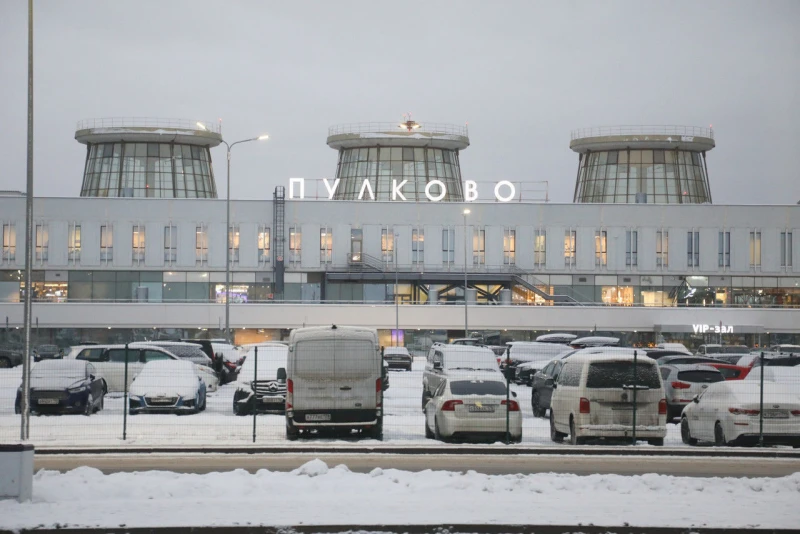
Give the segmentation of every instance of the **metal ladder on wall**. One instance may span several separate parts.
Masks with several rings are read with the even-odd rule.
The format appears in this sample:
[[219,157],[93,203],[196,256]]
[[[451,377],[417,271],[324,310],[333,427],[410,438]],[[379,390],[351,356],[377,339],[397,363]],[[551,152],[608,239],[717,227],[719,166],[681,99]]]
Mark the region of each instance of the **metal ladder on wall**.
[[273,228],[275,261],[274,266],[274,292],[276,300],[283,300],[284,290],[285,256],[285,186],[277,186],[274,191],[273,198]]

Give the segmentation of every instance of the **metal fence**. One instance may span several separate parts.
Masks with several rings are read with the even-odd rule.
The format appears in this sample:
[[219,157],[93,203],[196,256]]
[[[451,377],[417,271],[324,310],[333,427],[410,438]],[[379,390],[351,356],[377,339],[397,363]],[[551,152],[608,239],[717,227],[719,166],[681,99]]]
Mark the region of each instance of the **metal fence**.
[[[580,350],[555,344],[513,343],[510,348],[434,343],[428,350],[408,353],[401,347],[380,347],[374,342],[325,335],[324,327],[316,337],[290,345],[273,341],[244,348],[222,347],[205,366],[179,359],[147,343],[86,347],[71,358],[35,361],[31,374],[29,441],[40,446],[94,446],[267,445],[314,442],[347,444],[378,440],[397,446],[450,446],[464,442],[561,447],[586,444],[673,446],[726,445],[800,446],[800,356],[774,353],[745,355],[734,365],[720,358],[701,361],[686,355],[648,352],[631,348],[588,348]],[[22,422],[21,365],[0,370],[0,441],[18,441]]]

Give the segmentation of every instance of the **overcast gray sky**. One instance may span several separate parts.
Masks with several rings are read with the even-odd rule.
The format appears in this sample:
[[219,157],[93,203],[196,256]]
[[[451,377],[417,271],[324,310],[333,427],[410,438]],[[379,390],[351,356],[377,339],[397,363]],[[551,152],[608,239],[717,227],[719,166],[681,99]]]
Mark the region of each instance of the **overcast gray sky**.
[[[269,132],[270,141],[238,146],[233,151],[232,198],[271,198],[275,184],[288,185],[288,177],[332,177],[337,155],[325,145],[328,125],[345,122],[398,120],[409,110],[419,122],[469,123],[471,146],[461,153],[463,178],[478,180],[548,180],[551,201],[571,203],[578,157],[568,149],[570,130],[581,127],[630,124],[714,125],[717,147],[707,156],[714,203],[794,203],[800,199],[800,1],[541,2],[411,1],[157,1],[153,0],[77,1],[36,0],[35,5],[35,194],[42,196],[79,196],[86,149],[74,140],[75,122],[85,118],[128,116],[222,120],[225,137],[230,141]],[[0,189],[24,190],[26,167],[27,1],[1,0],[0,17]],[[225,191],[224,148],[212,149],[218,190]]]

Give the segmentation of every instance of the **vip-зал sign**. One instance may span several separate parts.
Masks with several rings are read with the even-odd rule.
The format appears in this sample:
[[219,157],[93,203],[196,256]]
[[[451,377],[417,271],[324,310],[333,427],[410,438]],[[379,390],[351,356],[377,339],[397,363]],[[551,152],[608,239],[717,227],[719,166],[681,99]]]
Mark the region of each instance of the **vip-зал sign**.
[[[515,185],[509,181],[503,180],[496,183],[494,187],[494,195],[496,200],[500,202],[508,202],[514,199],[517,193]],[[438,202],[444,199],[447,194],[446,186],[442,181],[432,180],[426,184],[424,195],[432,202]],[[289,178],[289,199],[305,199],[305,178]],[[466,179],[463,183],[464,189],[464,202],[478,201],[477,182]],[[392,179],[392,201],[408,201],[402,192],[402,188],[407,184],[408,180],[399,181]],[[375,193],[369,180],[365,179],[362,183],[359,191],[358,200],[368,199],[375,200]],[[336,178],[332,183],[328,178],[322,178],[323,182],[328,193],[328,199],[332,201],[342,179]]]
[[733,325],[723,325],[693,324],[692,327],[694,333],[732,334],[733,332]]

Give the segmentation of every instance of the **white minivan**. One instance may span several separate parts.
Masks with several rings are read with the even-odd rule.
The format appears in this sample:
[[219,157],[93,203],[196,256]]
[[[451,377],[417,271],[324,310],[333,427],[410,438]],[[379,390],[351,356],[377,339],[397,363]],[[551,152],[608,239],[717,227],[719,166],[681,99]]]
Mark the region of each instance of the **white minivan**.
[[[667,405],[662,381],[655,361],[643,355],[634,356],[634,351],[630,349],[603,349],[599,352],[574,354],[565,362],[552,393],[550,415],[551,439],[555,442],[561,442],[568,434],[572,444],[583,444],[590,438],[632,438],[635,417],[636,439],[646,440],[653,445],[662,445],[667,432]],[[634,395],[636,409],[634,413]]]
[[290,338],[287,366],[286,419],[286,435],[289,440],[296,440],[302,434],[321,434],[325,432],[349,434],[354,430],[374,439],[382,439],[383,427],[383,363],[376,329],[333,325],[333,326],[299,328],[293,331]]

